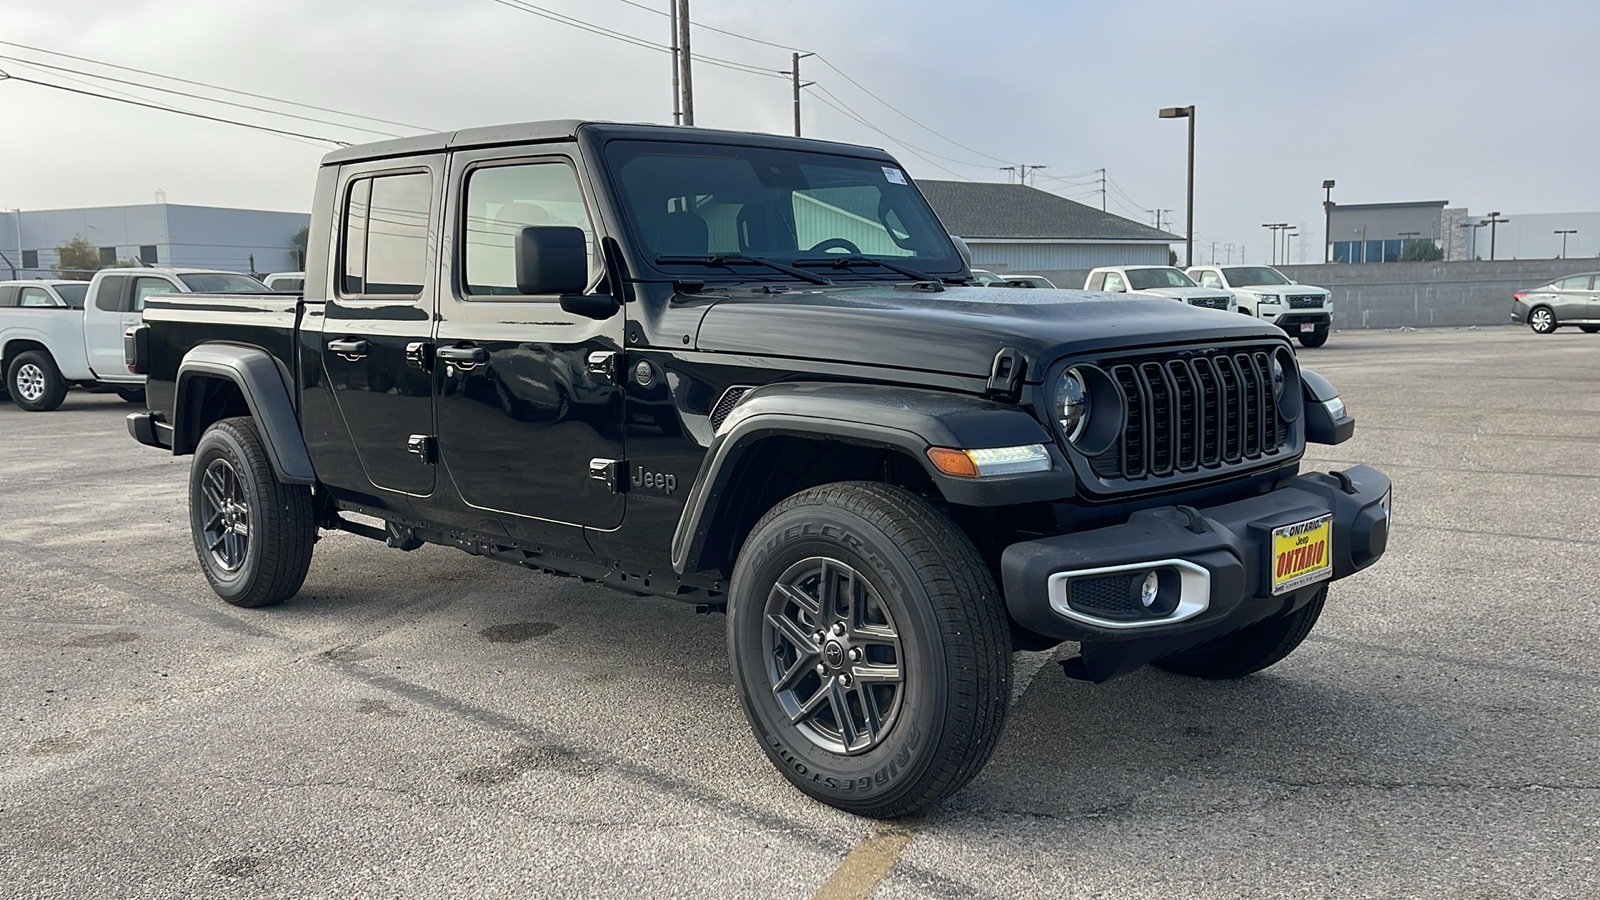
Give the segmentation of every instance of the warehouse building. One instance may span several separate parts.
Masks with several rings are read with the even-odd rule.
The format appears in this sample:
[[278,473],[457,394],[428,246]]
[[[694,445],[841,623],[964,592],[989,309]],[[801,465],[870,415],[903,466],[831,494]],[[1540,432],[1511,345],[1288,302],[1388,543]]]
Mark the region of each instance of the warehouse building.
[[1081,287],[1083,274],[1094,267],[1112,265],[1169,265],[1171,245],[1184,238],[1029,186],[1015,184],[917,180],[918,185],[949,232],[964,239],[972,251],[974,267],[1005,273],[1043,274],[1061,287]]
[[309,214],[171,204],[164,203],[70,209],[13,211],[0,214],[0,273],[13,278],[55,277],[59,261],[57,248],[80,236],[98,251],[102,265],[131,261],[152,265],[221,269],[242,272],[298,271],[303,265],[291,238],[309,222]]

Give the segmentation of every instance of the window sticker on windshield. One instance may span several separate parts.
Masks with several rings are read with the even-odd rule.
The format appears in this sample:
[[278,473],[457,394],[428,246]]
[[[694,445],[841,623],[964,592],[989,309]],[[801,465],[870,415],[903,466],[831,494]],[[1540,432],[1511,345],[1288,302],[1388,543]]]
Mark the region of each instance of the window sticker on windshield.
[[887,181],[890,183],[903,185],[908,184],[904,174],[900,169],[886,166],[882,168]]

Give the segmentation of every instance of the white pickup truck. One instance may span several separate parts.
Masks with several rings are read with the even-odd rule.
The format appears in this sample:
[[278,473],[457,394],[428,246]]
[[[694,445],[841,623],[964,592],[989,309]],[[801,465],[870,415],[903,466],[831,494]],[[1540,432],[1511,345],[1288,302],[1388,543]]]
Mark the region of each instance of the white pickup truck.
[[150,295],[197,292],[261,292],[266,288],[254,278],[233,272],[172,268],[116,269],[98,271],[90,282],[36,280],[0,282],[0,370],[5,373],[4,391],[22,410],[47,411],[57,408],[73,385],[95,390],[114,390],[128,402],[143,402],[143,376],[129,373],[123,357],[123,332],[140,322],[145,300]]
[[1331,292],[1324,288],[1298,284],[1271,266],[1196,266],[1188,269],[1187,274],[1204,287],[1214,287],[1232,291],[1238,298],[1239,312],[1252,315],[1278,326],[1309,348],[1321,347],[1327,342],[1331,324]]
[[1181,270],[1168,266],[1112,266],[1092,269],[1086,279],[1084,289],[1175,300],[1194,306],[1227,311],[1238,311],[1236,299],[1230,291],[1199,287]]

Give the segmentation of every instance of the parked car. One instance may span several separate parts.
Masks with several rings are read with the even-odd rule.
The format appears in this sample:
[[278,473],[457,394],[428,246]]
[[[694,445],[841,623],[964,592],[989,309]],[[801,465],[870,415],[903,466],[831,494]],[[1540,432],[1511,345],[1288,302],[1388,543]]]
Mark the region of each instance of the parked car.
[[[771,135],[557,120],[459,131],[336,150],[322,159],[304,295],[153,297],[129,347],[132,368],[148,373],[149,410],[127,420],[136,441],[192,457],[189,525],[199,567],[223,601],[250,608],[283,602],[302,588],[320,529],[338,529],[408,551],[428,543],[724,612],[732,680],[760,751],[803,793],[856,814],[895,817],[923,810],[973,779],[996,747],[1010,699],[1013,650],[1078,642],[1068,673],[1098,683],[1153,665],[1191,677],[1238,678],[1281,661],[1310,633],[1335,581],[1374,564],[1387,546],[1391,481],[1370,466],[1302,472],[1306,442],[1340,444],[1355,426],[1330,382],[1301,366],[1282,331],[1257,321],[1158,301],[1049,290],[1020,293],[977,287],[965,259],[900,164],[882,150]],[[850,201],[835,214],[793,215],[815,193]],[[472,235],[455,252],[437,253],[437,235]]]
[[1042,275],[1008,275],[1002,276],[1000,283],[990,286],[998,286],[1043,289],[1056,289],[1056,285]]
[[1514,293],[1512,321],[1519,324],[1526,323],[1536,333],[1549,334],[1564,326],[1572,325],[1587,333],[1600,332],[1600,273],[1580,273],[1562,277],[1540,287]]
[[300,292],[304,289],[305,272],[285,272],[269,274],[262,279],[268,289],[275,292]]
[[1331,292],[1324,288],[1300,285],[1270,266],[1196,266],[1188,269],[1188,274],[1202,286],[1231,290],[1238,297],[1238,311],[1275,324],[1310,349],[1326,344],[1331,327]]
[[1234,296],[1230,291],[1199,287],[1181,270],[1168,266],[1117,266],[1094,268],[1086,278],[1084,290],[1102,291],[1176,300],[1198,307],[1227,311],[1238,311]]
[[1004,277],[991,271],[979,269],[971,269],[974,280],[981,286],[988,286],[1006,281]]
[[5,372],[5,389],[12,401],[25,410],[46,411],[58,408],[73,385],[92,390],[114,390],[128,402],[143,402],[143,376],[129,373],[124,360],[124,332],[138,322],[147,297],[157,294],[251,290],[265,290],[259,281],[237,273],[198,269],[160,268],[115,268],[98,271],[89,282],[15,281],[0,284],[0,371]]

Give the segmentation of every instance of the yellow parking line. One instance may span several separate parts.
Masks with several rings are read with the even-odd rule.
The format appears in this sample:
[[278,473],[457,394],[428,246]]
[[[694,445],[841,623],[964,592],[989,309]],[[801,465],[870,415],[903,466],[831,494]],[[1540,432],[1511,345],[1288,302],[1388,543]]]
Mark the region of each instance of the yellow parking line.
[[914,837],[914,832],[906,827],[880,822],[870,833],[847,854],[833,874],[814,894],[813,900],[866,900],[892,869],[904,849]]

